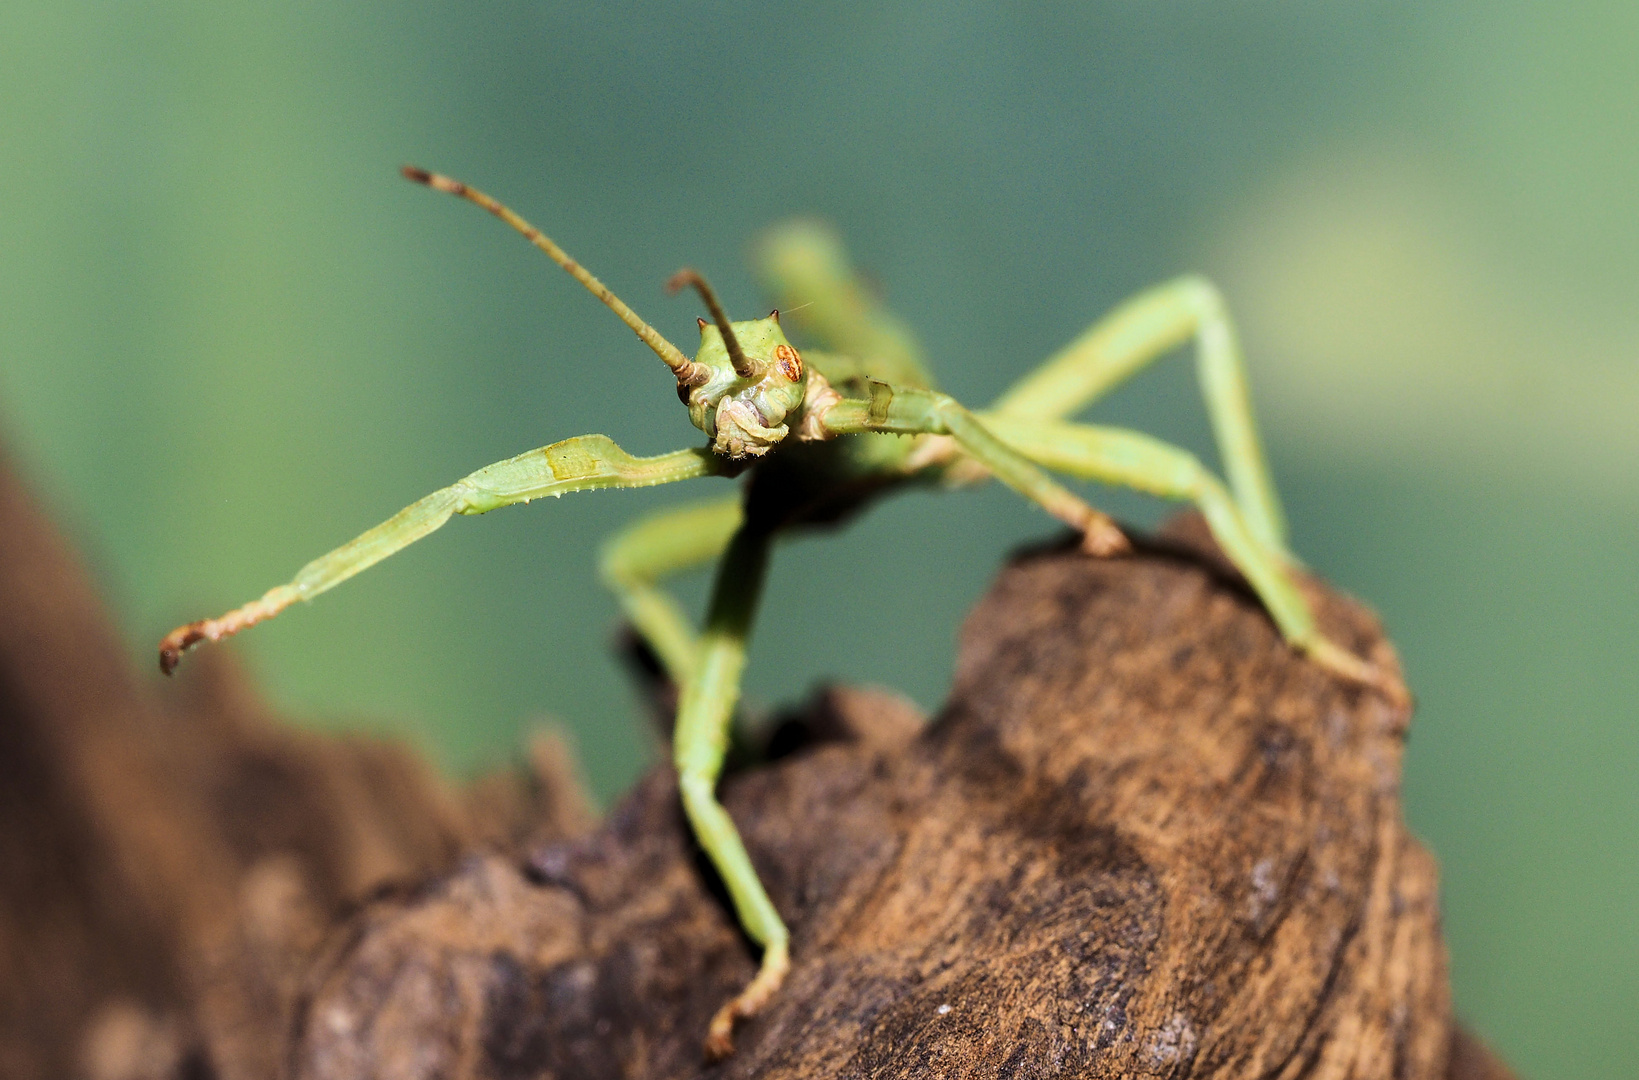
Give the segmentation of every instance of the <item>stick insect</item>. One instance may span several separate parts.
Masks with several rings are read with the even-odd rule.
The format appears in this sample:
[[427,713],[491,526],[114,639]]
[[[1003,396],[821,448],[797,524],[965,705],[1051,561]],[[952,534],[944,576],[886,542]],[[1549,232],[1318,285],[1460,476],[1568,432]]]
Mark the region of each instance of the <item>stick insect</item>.
[[[291,581],[220,617],[179,626],[160,645],[160,669],[169,674],[195,643],[221,640],[328,590],[442,526],[448,519],[571,492],[652,486],[705,477],[745,477],[738,495],[656,513],[618,533],[602,550],[601,575],[680,691],[672,746],[682,802],[694,834],[723,880],[742,928],[763,951],[758,973],[709,1023],[705,1052],[713,1059],[730,1054],[735,1023],[756,1013],[777,991],[790,968],[788,931],[756,874],[734,824],[715,796],[739,693],[747,645],[774,541],[797,530],[838,523],[879,496],[911,484],[964,485],[994,477],[1079,533],[1089,556],[1113,556],[1129,548],[1117,525],[1049,474],[1121,485],[1196,505],[1291,647],[1346,682],[1400,695],[1383,671],[1322,636],[1294,580],[1285,524],[1254,424],[1237,339],[1219,293],[1200,277],[1180,277],[1125,302],[993,402],[976,413],[937,389],[908,331],[859,285],[835,236],[815,225],[789,225],[766,238],[759,259],[781,298],[803,300],[803,323],[836,351],[799,353],[784,334],[778,309],[761,319],[731,321],[701,274],[682,269],[667,287],[695,289],[713,321],[699,320],[700,345],[691,360],[540,231],[490,196],[444,176],[406,167],[406,178],[477,204],[523,235],[617,315],[668,368],[691,421],[709,444],[651,457],[633,457],[605,435],[580,435],[479,469],[303,567]],[[1227,487],[1189,453],[1135,431],[1070,422],[1073,416],[1149,363],[1193,339],[1203,393],[1227,477]],[[696,629],[660,584],[668,576],[715,559],[719,563],[703,628]]]

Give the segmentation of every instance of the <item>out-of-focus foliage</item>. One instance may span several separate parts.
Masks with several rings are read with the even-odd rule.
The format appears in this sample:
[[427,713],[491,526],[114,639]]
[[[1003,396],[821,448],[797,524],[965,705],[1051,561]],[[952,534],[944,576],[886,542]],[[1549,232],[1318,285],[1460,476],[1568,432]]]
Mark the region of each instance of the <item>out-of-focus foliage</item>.
[[[695,440],[660,368],[616,321],[485,215],[397,180],[404,160],[450,171],[511,200],[687,348],[696,311],[658,284],[685,261],[707,270],[735,312],[760,310],[741,255],[757,227],[794,211],[829,216],[928,344],[949,389],[979,404],[1127,292],[1188,268],[1213,273],[1241,317],[1275,466],[1305,558],[1380,608],[1400,644],[1421,702],[1406,781],[1413,824],[1441,854],[1459,1008],[1531,1077],[1631,1077],[1639,1066],[1639,707],[1639,66],[1639,8],[1629,5],[1117,4],[983,10],[965,3],[740,5],[13,3],[0,5],[0,407],[7,438],[93,555],[141,663],[171,624],[240,602],[412,498],[478,465],[570,434],[601,430],[646,453]],[[291,713],[412,732],[460,769],[513,753],[521,729],[547,715],[574,726],[601,791],[614,793],[651,751],[606,643],[616,615],[590,573],[597,539],[627,517],[691,494],[668,491],[579,497],[460,523],[318,603],[246,636],[241,654]],[[936,706],[947,677],[955,624],[1009,546],[1051,526],[1003,492],[893,503],[844,536],[782,551],[753,658],[750,691],[770,703],[825,675],[891,683]],[[1210,451],[1187,363],[1173,361],[1098,413]],[[1117,495],[1107,504],[1143,522],[1160,508]],[[807,674],[779,679],[773,651]]]

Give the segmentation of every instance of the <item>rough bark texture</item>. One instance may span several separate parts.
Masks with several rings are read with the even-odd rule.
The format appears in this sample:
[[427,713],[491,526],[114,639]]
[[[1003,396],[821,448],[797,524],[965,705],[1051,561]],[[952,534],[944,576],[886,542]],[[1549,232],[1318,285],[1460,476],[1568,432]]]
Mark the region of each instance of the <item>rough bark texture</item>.
[[[1260,608],[1190,528],[1119,561],[1048,549],[1017,558],[967,621],[952,698],[930,725],[890,694],[824,690],[784,730],[779,760],[729,778],[724,796],[795,939],[793,976],[767,1013],[741,1028],[737,1055],[712,1069],[700,1063],[706,1019],[753,971],[753,957],[684,829],[669,771],[657,770],[595,827],[561,746],[540,743],[531,777],[498,777],[454,794],[406,750],[378,741],[300,733],[269,719],[220,655],[203,654],[164,696],[131,672],[84,576],[12,476],[0,469],[0,965],[0,1075],[19,1078],[320,1077],[1057,1076],[1504,1079],[1509,1073],[1451,1024],[1433,859],[1404,832],[1397,793],[1407,715],[1375,695],[1341,686],[1282,645]],[[1323,625],[1349,646],[1394,662],[1370,615],[1317,587]]]

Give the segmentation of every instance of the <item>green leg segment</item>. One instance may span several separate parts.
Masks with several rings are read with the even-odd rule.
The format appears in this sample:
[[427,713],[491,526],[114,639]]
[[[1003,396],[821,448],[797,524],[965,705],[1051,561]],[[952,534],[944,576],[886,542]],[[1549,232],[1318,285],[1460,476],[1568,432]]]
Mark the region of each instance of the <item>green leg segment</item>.
[[1114,522],[1052,479],[1042,469],[992,434],[981,420],[949,396],[933,391],[872,381],[870,400],[844,398],[823,414],[821,421],[826,431],[834,435],[876,432],[911,435],[922,434],[948,435],[970,456],[1008,486],[1084,534],[1084,546],[1091,554],[1110,555],[1129,549],[1127,541]]
[[452,485],[424,497],[385,522],[303,567],[291,582],[274,588],[262,597],[216,619],[204,620],[177,628],[160,645],[160,667],[169,674],[184,650],[201,641],[217,641],[273,616],[298,600],[310,600],[439,528],[454,515],[478,514],[543,497],[596,489],[645,487],[723,473],[730,467],[706,449],[687,450],[646,458],[633,457],[604,435],[588,435],[565,440],[480,469]]
[[1405,692],[1376,667],[1320,635],[1308,605],[1291,576],[1282,553],[1256,533],[1243,510],[1224,487],[1194,456],[1159,440],[1131,431],[1049,420],[987,415],[985,421],[997,438],[1038,464],[1080,478],[1133,488],[1167,498],[1191,501],[1202,511],[1222,549],[1247,578],[1287,641],[1325,668],[1352,682],[1379,688],[1399,699]]
[[616,534],[604,546],[599,563],[602,581],[615,593],[628,620],[655,651],[676,686],[685,686],[697,663],[699,644],[696,632],[673,598],[657,585],[665,577],[711,561],[723,553],[743,518],[739,497],[690,504],[641,519]]
[[787,930],[758,878],[734,823],[714,795],[727,749],[730,723],[738,700],[747,642],[768,563],[772,537],[766,530],[742,525],[730,541],[715,583],[706,628],[697,648],[697,663],[683,687],[674,734],[674,755],[685,813],[697,838],[727,887],[742,927],[764,950],[759,972],[743,992],[717,1012],[711,1024],[705,1049],[714,1060],[732,1052],[732,1030],[736,1020],[754,1014],[780,986],[789,968]]
[[1061,419],[1080,411],[1151,362],[1192,338],[1196,338],[1198,375],[1227,476],[1251,531],[1266,545],[1283,550],[1287,543],[1286,524],[1253,419],[1240,347],[1221,295],[1209,281],[1188,275],[1146,291],[1126,301],[999,398],[986,413],[1023,419]]

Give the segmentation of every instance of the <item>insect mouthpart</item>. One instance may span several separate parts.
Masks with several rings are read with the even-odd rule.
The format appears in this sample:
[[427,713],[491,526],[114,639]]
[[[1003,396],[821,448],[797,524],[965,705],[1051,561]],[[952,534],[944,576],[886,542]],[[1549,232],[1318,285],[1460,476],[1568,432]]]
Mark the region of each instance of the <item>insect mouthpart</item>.
[[769,427],[768,418],[754,401],[741,397],[733,397],[723,401],[716,410],[716,432],[712,448],[716,452],[734,459],[762,456],[786,437],[790,429],[783,422]]

